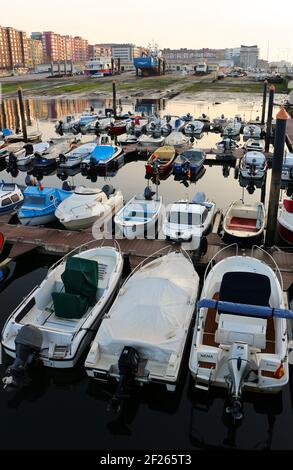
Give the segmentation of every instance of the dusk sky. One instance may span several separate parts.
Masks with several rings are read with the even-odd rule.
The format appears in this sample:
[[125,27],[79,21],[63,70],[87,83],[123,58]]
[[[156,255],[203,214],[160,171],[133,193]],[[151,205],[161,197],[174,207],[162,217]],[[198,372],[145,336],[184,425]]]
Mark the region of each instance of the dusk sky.
[[91,43],[114,42],[132,42],[138,45],[146,45],[153,40],[162,48],[166,47],[175,48],[185,47],[190,48],[208,47],[213,48],[236,47],[242,44],[250,45],[258,44],[261,50],[261,58],[266,59],[269,52],[269,61],[283,59],[293,61],[292,16],[293,9],[292,0],[284,0],[279,3],[274,0],[261,1],[249,0],[242,2],[235,0],[228,0],[221,2],[214,0],[200,2],[193,0],[165,0],[150,2],[134,0],[113,0],[109,1],[95,0],[73,0],[67,1],[49,0],[10,0],[2,14],[1,25],[14,27],[29,32],[50,30],[63,34],[80,35]]

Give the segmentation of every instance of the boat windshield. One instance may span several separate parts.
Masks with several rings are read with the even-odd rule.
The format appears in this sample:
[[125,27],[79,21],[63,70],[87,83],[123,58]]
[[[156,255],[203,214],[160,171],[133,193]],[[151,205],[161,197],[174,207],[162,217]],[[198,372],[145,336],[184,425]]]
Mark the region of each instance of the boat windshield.
[[35,206],[45,206],[46,204],[46,197],[44,196],[40,196],[28,195],[30,196],[25,195],[24,200],[24,204]]
[[196,213],[188,212],[172,211],[169,213],[168,220],[169,222],[174,224],[181,225],[189,225],[187,226],[200,225],[201,223],[201,215]]

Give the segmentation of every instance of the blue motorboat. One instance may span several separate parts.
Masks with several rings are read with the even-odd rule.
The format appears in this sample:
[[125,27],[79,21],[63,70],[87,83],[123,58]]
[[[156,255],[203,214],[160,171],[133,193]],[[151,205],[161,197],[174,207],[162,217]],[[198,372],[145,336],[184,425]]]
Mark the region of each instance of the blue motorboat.
[[0,214],[5,213],[11,212],[22,204],[24,198],[22,192],[17,184],[12,183],[8,183],[2,182],[0,185]]
[[68,191],[56,188],[37,186],[39,187],[31,186],[24,191],[24,201],[22,206],[18,212],[18,218],[23,225],[31,226],[42,225],[49,223],[56,220],[55,213],[56,208],[61,202],[72,194],[72,191]]
[[122,150],[119,146],[103,145],[97,145],[93,150],[81,163],[81,170],[88,170],[93,169],[102,170],[108,168],[112,163],[118,159],[118,157],[122,154]]
[[195,178],[199,173],[203,166],[206,155],[202,150],[198,149],[191,149],[185,151],[178,156],[175,161],[173,168],[173,173],[175,177],[186,178]]
[[47,158],[43,156],[38,153],[35,153],[35,157],[33,163],[33,168],[36,169],[44,169],[53,168],[53,167],[57,166],[57,162],[56,158]]

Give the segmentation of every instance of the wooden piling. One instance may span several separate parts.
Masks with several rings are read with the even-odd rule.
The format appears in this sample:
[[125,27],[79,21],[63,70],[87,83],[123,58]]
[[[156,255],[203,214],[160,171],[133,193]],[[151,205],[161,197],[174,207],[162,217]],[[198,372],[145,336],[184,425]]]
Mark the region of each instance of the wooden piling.
[[269,101],[268,108],[267,123],[266,130],[265,147],[265,151],[268,152],[269,150],[271,136],[272,118],[273,111],[274,97],[275,89],[274,85],[271,85],[269,89]]
[[23,99],[22,89],[20,86],[18,89],[18,96],[20,112],[22,126],[23,140],[26,143],[28,141],[27,134],[26,122],[24,106]]
[[267,98],[267,89],[268,83],[266,79],[264,82],[263,96],[262,113],[261,124],[264,125],[265,121],[266,102]]
[[116,84],[115,79],[112,83],[112,84],[113,104],[114,118],[116,118],[117,114],[117,110],[116,93]]
[[271,185],[270,188],[269,204],[267,222],[267,228],[265,244],[266,247],[270,247],[275,244],[276,236],[277,216],[278,212],[282,168],[286,136],[286,129],[287,121],[289,117],[284,108],[281,108],[277,115],[274,147],[274,151],[272,167]]

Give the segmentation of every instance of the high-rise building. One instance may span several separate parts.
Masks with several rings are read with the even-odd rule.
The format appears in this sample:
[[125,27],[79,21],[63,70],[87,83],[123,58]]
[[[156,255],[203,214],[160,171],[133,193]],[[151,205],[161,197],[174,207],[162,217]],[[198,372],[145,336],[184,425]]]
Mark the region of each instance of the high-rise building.
[[63,36],[52,32],[44,32],[42,36],[43,47],[44,57],[46,62],[57,61],[72,60],[75,62],[80,62],[84,63],[88,58],[88,41],[80,37]]
[[97,44],[93,45],[89,45],[88,48],[88,55],[91,60],[92,57],[92,59],[100,57],[111,57],[112,53],[112,48],[109,46],[108,46]]
[[28,65],[28,47],[26,33],[15,29],[10,27],[0,27],[0,68],[10,69],[19,68],[26,68]]
[[43,48],[42,41],[38,39],[33,39],[32,37],[27,39],[28,49],[28,63],[29,67],[33,67],[40,64],[44,63],[43,56]]
[[240,52],[240,64],[243,68],[247,69],[252,68],[256,68],[258,64],[259,56],[259,49],[257,45],[249,46],[241,45]]

